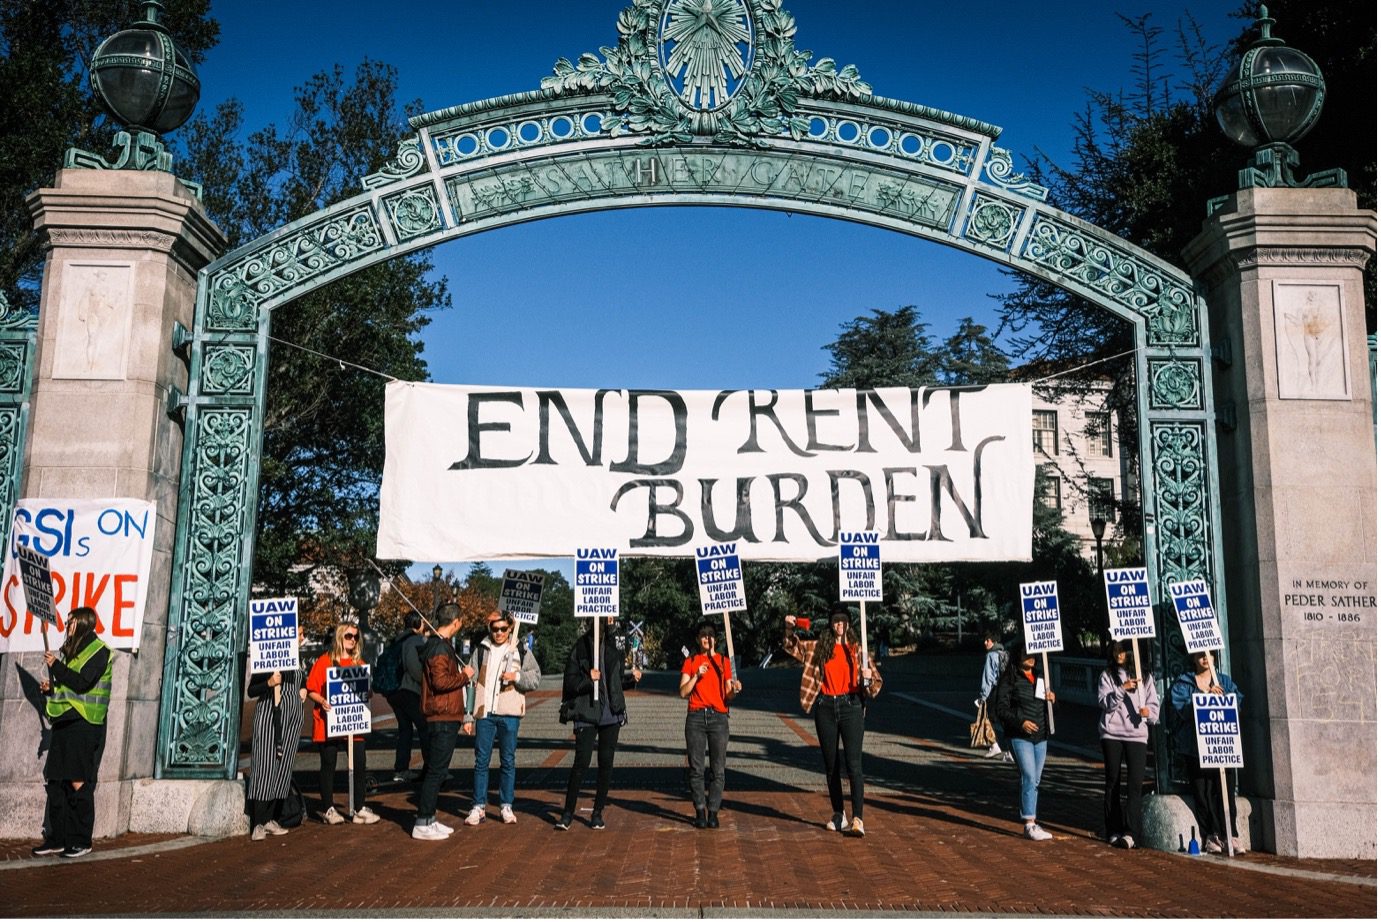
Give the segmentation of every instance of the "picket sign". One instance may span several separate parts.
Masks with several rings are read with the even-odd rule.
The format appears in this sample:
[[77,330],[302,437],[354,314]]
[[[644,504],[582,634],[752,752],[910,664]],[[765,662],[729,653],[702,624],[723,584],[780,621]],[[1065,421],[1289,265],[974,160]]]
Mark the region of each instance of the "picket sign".
[[[574,602],[574,616],[594,618],[594,633],[593,668],[598,672],[601,668],[602,645],[601,640],[601,622],[605,616],[617,616],[619,605],[619,561],[617,548],[581,547],[576,549],[574,564],[575,597]],[[594,681],[593,700],[599,702],[599,681]]]
[[[867,604],[868,600],[881,601],[883,597],[879,532],[841,532],[839,547],[840,601],[858,601],[860,608],[861,663],[866,667],[868,660]],[[863,679],[862,683],[865,688],[871,684],[871,679]]]
[[1105,598],[1108,608],[1111,637],[1116,640],[1126,639],[1133,640],[1132,648],[1135,674],[1138,685],[1138,695],[1144,682],[1137,639],[1155,637],[1155,629],[1150,592],[1148,568],[1112,568],[1104,571]]
[[[1224,825],[1227,853],[1230,858],[1233,854],[1230,793],[1227,778],[1227,768],[1243,768],[1238,701],[1236,694],[1207,694],[1196,692],[1191,696],[1200,769],[1218,767],[1224,815]],[[1215,669],[1210,665],[1212,687],[1221,687]],[[1228,752],[1209,752],[1209,746],[1230,747]],[[1230,722],[1231,730],[1218,730],[1215,725]]]
[[56,628],[57,621],[53,597],[52,578],[49,557],[28,546],[21,545],[16,548],[16,561],[19,568],[28,610],[40,619],[40,630],[45,654],[51,651],[47,630],[50,623]]
[[696,570],[703,615],[707,617],[716,611],[723,614],[727,650],[731,663],[735,655],[730,612],[747,610],[742,565],[737,542],[695,548]]
[[537,624],[539,619],[545,576],[539,573],[509,569],[504,569],[499,602],[499,609],[510,616],[516,623]]
[[1201,578],[1178,582],[1170,582],[1168,586],[1185,642],[1186,652],[1193,653],[1223,649],[1223,639],[1206,581]]
[[[1048,661],[1048,652],[1059,652],[1063,650],[1061,618],[1058,599],[1058,590],[1056,581],[1019,583],[1025,648],[1026,652],[1039,652],[1042,660],[1042,669],[1048,688],[1051,676]],[[1049,733],[1054,736],[1055,728],[1052,702],[1046,699]]]

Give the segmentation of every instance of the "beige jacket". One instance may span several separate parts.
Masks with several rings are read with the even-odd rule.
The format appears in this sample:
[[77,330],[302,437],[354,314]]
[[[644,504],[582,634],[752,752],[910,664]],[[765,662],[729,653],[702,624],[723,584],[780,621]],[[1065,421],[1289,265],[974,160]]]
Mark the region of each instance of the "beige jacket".
[[[475,693],[473,701],[473,717],[477,719],[490,715],[523,717],[526,709],[526,693],[539,688],[541,677],[540,667],[530,651],[519,651],[515,642],[496,646],[486,637],[476,649],[468,665],[475,669]],[[499,683],[497,678],[502,672],[518,671],[518,679],[510,685]]]

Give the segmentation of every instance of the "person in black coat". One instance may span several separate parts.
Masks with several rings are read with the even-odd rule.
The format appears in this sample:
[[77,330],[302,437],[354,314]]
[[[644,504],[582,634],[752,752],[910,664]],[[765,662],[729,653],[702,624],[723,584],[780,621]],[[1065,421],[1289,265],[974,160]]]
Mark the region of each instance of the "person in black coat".
[[[594,625],[576,640],[568,659],[563,681],[562,712],[574,726],[575,754],[568,780],[565,805],[556,829],[567,830],[571,826],[583,776],[590,763],[593,749],[598,745],[598,769],[596,793],[590,824],[593,829],[604,829],[603,810],[606,802],[620,728],[627,720],[624,691],[635,686],[641,678],[641,672],[636,666],[625,672],[624,656],[615,627],[615,618],[606,618],[601,638],[601,654],[597,669],[594,657]],[[599,701],[593,695],[597,686],[599,690]]]
[[1001,722],[1010,742],[1012,754],[1020,772],[1021,784],[1020,808],[1026,837],[1039,842],[1053,837],[1036,823],[1037,794],[1046,754],[1049,726],[1046,702],[1055,702],[1055,695],[1048,687],[1044,678],[1036,674],[1036,654],[1024,651],[1021,655],[1011,657],[993,694],[994,712]]

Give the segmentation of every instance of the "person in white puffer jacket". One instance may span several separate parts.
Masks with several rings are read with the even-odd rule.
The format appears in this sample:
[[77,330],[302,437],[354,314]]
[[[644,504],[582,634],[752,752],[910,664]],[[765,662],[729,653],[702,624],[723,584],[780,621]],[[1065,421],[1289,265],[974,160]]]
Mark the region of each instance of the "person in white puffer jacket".
[[[1109,844],[1121,848],[1134,849],[1142,836],[1142,793],[1150,725],[1159,721],[1160,702],[1153,677],[1145,672],[1140,682],[1134,674],[1133,640],[1111,641],[1106,668],[1100,672],[1097,696],[1100,709],[1099,732],[1104,759],[1105,790],[1104,807],[1104,833]],[[1121,780],[1124,761],[1126,768],[1126,799],[1121,794]]]
[[488,795],[489,766],[496,737],[500,748],[500,815],[505,824],[517,823],[513,808],[516,773],[516,747],[519,725],[526,708],[525,695],[540,686],[541,670],[531,651],[520,649],[513,632],[513,621],[508,614],[493,610],[488,617],[487,636],[477,647],[464,672],[475,683],[472,710],[466,717],[462,730],[475,736],[474,798],[472,807],[464,822],[474,827],[485,820]]

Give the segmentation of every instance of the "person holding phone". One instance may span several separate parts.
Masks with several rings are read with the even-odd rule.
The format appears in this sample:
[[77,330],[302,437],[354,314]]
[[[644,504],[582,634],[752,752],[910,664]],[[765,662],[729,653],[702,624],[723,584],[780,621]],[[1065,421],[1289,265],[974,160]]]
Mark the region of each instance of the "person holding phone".
[[[327,714],[331,707],[326,696],[327,670],[332,667],[364,665],[360,655],[359,630],[357,625],[348,623],[336,626],[332,649],[319,657],[312,666],[307,681],[307,696],[314,706],[312,710],[312,739],[318,745],[320,758],[319,783],[321,809],[319,819],[330,826],[346,822],[334,805],[336,773],[339,755],[352,737],[326,737]],[[366,749],[363,736],[355,735],[353,739],[354,782],[353,824],[372,824],[379,822],[379,816],[364,804],[367,782],[365,761]]]
[[[252,726],[250,771],[246,786],[246,804],[250,819],[252,841],[262,841],[269,835],[286,835],[289,830],[278,822],[292,785],[292,772],[303,722],[303,704],[307,694],[300,669],[253,674],[248,682],[247,696],[255,701]],[[306,629],[299,619],[296,640],[300,648]]]
[[[805,714],[813,712],[828,785],[832,814],[825,828],[855,837],[863,837],[864,783],[862,764],[866,701],[877,696],[882,686],[882,678],[871,656],[863,663],[859,639],[850,622],[851,612],[843,602],[831,606],[828,624],[813,639],[800,639],[794,631],[799,625],[796,617],[786,616],[783,648],[804,665],[800,688],[800,703]],[[853,815],[851,821],[844,812],[841,766],[848,768]],[[843,758],[838,754],[842,743]]]
[[1046,687],[1045,678],[1036,673],[1037,654],[1023,650],[1020,656],[1011,658],[998,683],[993,700],[996,715],[1004,726],[1020,776],[1020,811],[1026,837],[1036,841],[1048,840],[1053,837],[1036,822],[1037,795],[1045,760],[1049,730],[1047,702],[1055,702],[1055,693]]
[[710,621],[704,621],[697,628],[698,651],[687,657],[682,668],[679,686],[680,696],[688,701],[685,735],[690,773],[690,784],[695,814],[695,828],[718,828],[724,788],[724,777],[729,731],[728,703],[741,691],[741,683],[732,675],[732,664],[728,657],[716,652],[716,629]]

